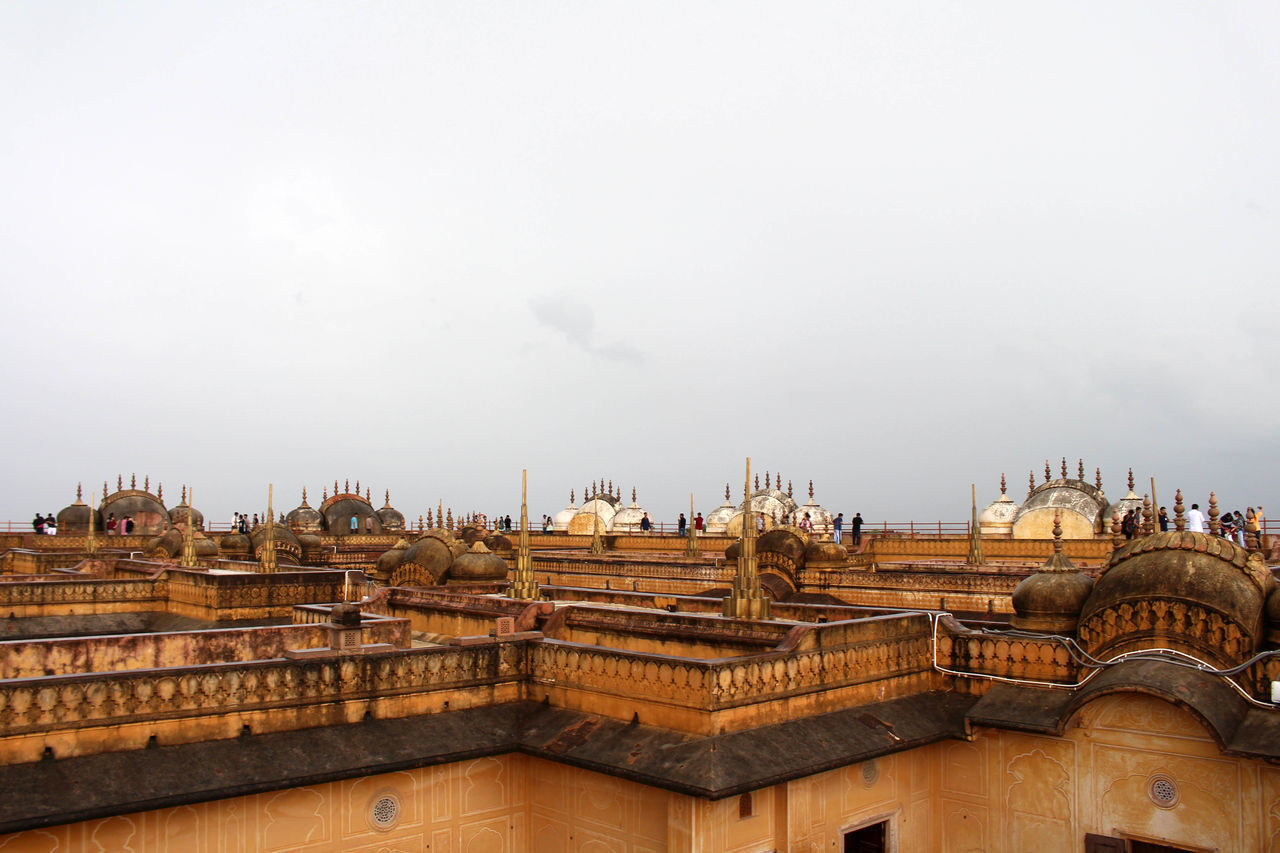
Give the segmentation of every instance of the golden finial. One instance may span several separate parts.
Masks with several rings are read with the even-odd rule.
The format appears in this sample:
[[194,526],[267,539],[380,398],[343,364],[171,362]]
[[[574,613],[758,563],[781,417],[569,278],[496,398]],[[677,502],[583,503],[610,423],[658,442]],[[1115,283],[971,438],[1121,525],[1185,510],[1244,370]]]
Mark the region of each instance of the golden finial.
[[1211,491],[1209,502],[1209,527],[1211,535],[1217,536],[1220,532],[1220,526],[1219,519],[1220,513],[1216,496],[1216,492]]
[[1078,461],[1078,479],[1083,482],[1085,475],[1084,465],[1081,457]]
[[385,490],[384,504],[384,508],[390,507],[389,496],[389,489]]
[[1175,529],[1180,532],[1185,530],[1185,519],[1184,515],[1185,507],[1183,503],[1183,496],[1180,488],[1176,490],[1175,499]]
[[307,491],[305,485],[302,489],[302,501],[301,505],[304,507],[308,506],[307,499]]
[[1131,494],[1134,488],[1134,480],[1133,471],[1131,467],[1128,470],[1128,489]]
[[[433,509],[429,508],[427,514],[427,522],[432,528],[436,527],[434,522]],[[420,517],[421,520],[421,514]]]
[[355,493],[358,497],[361,491],[360,486],[360,482],[357,478]]
[[1098,490],[1102,492],[1102,480],[1100,470],[1100,466],[1095,471],[1095,485]]
[[442,499],[441,499],[438,506],[436,516],[437,521],[436,526],[444,530],[444,525],[445,517]]
[[1062,456],[1061,465],[1061,473],[1064,480],[1068,478],[1067,463],[1066,458]]

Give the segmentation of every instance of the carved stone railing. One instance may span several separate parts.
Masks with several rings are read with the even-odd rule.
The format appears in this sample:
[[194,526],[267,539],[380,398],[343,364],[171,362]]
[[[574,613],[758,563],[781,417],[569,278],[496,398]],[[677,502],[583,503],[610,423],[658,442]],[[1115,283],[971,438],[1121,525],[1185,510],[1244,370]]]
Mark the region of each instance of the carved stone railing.
[[31,583],[0,584],[0,616],[7,615],[4,610],[22,607],[57,606],[76,604],[101,604],[127,602],[145,602],[151,604],[164,601],[167,595],[167,585],[164,581],[108,579],[63,579],[59,577],[44,579]]
[[[968,674],[1066,684],[1078,681],[1082,675],[1065,642],[1051,638],[1024,637],[990,633],[969,629],[950,617],[940,617],[937,635],[938,666]],[[963,687],[981,692],[991,685],[988,679],[976,679]]]
[[714,711],[932,671],[932,644],[927,616],[898,616],[906,628],[896,636],[891,632],[870,630],[862,640],[793,652],[771,652],[719,660],[697,660],[613,649],[555,640],[545,640],[530,644],[530,675],[535,681],[597,693],[639,698],[704,711]]
[[[149,720],[169,720],[290,708],[292,717],[305,718],[307,706],[453,690],[521,680],[523,653],[519,643],[491,643],[477,646],[397,650],[373,655],[309,660],[273,660],[108,673],[0,681],[0,731],[9,736],[93,726],[110,726]],[[283,719],[278,722],[286,728],[307,726]]]

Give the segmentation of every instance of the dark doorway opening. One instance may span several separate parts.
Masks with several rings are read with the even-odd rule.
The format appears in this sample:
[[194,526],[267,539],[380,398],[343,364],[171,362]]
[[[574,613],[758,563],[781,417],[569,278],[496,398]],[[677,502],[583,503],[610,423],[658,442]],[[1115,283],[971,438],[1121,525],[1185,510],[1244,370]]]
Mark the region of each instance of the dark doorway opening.
[[878,823],[848,832],[844,836],[843,853],[888,853],[888,821],[883,821]]

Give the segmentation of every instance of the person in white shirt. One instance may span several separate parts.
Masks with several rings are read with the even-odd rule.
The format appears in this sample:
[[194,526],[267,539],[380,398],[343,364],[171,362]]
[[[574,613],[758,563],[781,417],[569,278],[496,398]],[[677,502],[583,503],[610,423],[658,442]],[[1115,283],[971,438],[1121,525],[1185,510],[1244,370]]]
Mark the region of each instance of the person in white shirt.
[[1198,504],[1193,504],[1190,511],[1187,514],[1187,530],[1190,532],[1205,532],[1205,517],[1198,507]]

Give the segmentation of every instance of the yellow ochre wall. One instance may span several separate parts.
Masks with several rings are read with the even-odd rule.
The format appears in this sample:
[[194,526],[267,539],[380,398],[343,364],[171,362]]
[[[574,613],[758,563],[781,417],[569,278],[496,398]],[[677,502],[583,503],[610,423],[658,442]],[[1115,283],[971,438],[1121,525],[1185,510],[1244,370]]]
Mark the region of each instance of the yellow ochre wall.
[[[472,853],[660,853],[738,853],[839,851],[842,833],[874,821],[891,821],[891,851],[1078,853],[1086,831],[1223,851],[1280,851],[1280,769],[1259,761],[1223,757],[1201,724],[1188,713],[1158,699],[1130,694],[1099,699],[1084,708],[1061,738],[982,729],[972,741],[947,741],[752,792],[750,817],[740,817],[740,798],[706,801],[527,756],[510,755],[161,810],[0,837],[0,853],[62,853],[66,851],[314,851]],[[392,791],[401,803],[400,822],[387,832],[375,829],[368,818],[372,803]],[[1158,807],[1147,794],[1152,774],[1164,774],[1176,784],[1180,800],[1171,808]]]

